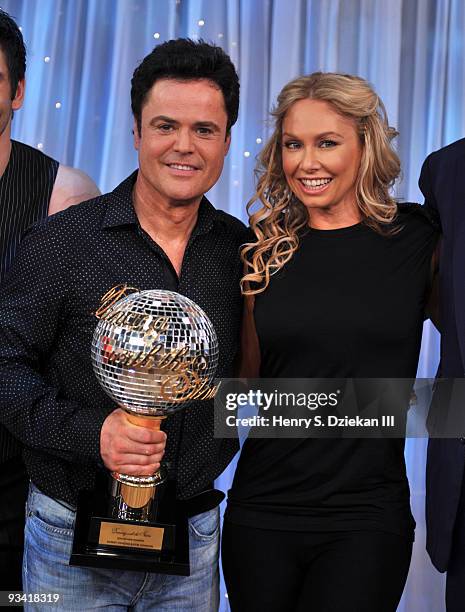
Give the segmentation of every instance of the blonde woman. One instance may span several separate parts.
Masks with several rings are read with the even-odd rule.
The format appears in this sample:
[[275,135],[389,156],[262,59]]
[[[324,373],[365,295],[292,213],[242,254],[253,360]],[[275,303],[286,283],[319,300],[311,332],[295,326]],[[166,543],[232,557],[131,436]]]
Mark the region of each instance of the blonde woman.
[[[400,172],[400,162],[390,142],[397,132],[389,127],[383,103],[367,82],[355,76],[318,72],[288,83],[278,97],[274,132],[260,156],[257,192],[249,206],[259,205],[249,220],[256,239],[242,248],[246,271],[242,283],[248,306],[245,345],[249,376],[296,378],[340,378],[415,377],[436,232],[418,205],[397,205],[389,191]],[[414,529],[401,439],[248,439],[244,445],[228,500],[223,539],[223,565],[232,612],[287,612],[291,610],[325,612],[394,612],[401,596],[409,568]]]

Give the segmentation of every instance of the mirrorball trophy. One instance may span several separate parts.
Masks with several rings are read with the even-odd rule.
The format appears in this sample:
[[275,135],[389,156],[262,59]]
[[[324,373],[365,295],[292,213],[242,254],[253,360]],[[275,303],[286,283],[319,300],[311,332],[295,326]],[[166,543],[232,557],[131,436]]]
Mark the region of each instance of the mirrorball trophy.
[[[102,299],[102,304],[96,314],[100,319],[93,336],[91,354],[94,371],[105,392],[126,411],[128,420],[135,425],[158,430],[163,419],[184,408],[192,401],[213,398],[216,391],[213,381],[218,361],[218,343],[213,325],[203,310],[190,299],[172,291],[160,290],[139,291],[126,295],[131,288],[124,286],[111,289]],[[181,574],[189,574],[188,528],[186,515],[176,501],[174,487],[165,488],[166,472],[162,467],[155,473],[146,477],[112,472],[111,493],[104,503],[102,494],[91,497],[82,493],[78,504],[71,564]]]

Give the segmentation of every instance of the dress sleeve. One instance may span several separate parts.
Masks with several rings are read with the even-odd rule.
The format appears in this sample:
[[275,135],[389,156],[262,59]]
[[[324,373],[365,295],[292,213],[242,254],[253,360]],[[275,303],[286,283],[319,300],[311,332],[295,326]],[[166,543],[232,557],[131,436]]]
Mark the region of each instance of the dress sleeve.
[[431,168],[432,158],[430,154],[425,160],[422,167],[419,180],[419,186],[425,198],[424,207],[429,216],[434,224],[440,228],[440,218],[436,199],[434,193]]

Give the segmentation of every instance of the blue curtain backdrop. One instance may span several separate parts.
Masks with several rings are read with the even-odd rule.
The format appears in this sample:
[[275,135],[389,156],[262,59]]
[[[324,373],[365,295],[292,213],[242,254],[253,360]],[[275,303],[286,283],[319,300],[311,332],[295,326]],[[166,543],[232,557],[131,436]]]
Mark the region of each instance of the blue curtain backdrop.
[[[254,159],[269,131],[266,116],[280,88],[292,77],[317,70],[350,72],[371,80],[386,104],[391,124],[399,129],[398,149],[403,163],[403,179],[395,194],[405,200],[422,201],[417,182],[421,163],[428,153],[465,135],[465,3],[461,0],[258,0],[4,0],[0,5],[20,23],[28,49],[27,93],[24,108],[14,116],[13,137],[37,147],[64,163],[83,169],[92,176],[103,192],[112,189],[137,166],[132,142],[129,94],[131,72],[156,43],[178,36],[200,37],[221,45],[235,61],[241,80],[241,110],[223,176],[209,194],[215,205],[245,220],[245,203],[252,194]],[[405,594],[399,610],[411,612],[439,612],[443,610],[442,597],[443,578],[432,567],[424,552],[424,521],[423,517],[425,441],[409,440],[406,452],[412,495],[412,504],[418,525],[413,561]],[[419,376],[433,376],[437,365],[438,335],[426,324]],[[233,472],[232,466],[219,481],[226,488]],[[223,592],[222,610],[227,610],[227,600]]]

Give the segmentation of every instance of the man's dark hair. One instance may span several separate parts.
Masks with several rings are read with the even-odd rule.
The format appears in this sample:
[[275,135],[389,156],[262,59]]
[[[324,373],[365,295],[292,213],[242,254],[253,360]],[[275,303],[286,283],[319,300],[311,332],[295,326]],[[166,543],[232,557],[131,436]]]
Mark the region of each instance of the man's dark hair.
[[19,81],[25,78],[26,62],[26,51],[22,34],[14,20],[4,11],[0,9],[0,48],[3,52],[7,64],[9,80],[11,92],[11,100],[15,97]]
[[202,40],[196,41],[181,38],[175,40],[171,40],[155,47],[151,53],[146,56],[134,72],[131,84],[131,108],[140,134],[141,128],[141,117],[142,109],[148,93],[156,81],[160,79],[171,79],[185,81],[207,79],[213,82],[222,92],[228,118],[227,125],[227,134],[237,120],[239,103],[239,80],[234,66],[230,58],[220,47],[207,43]]

